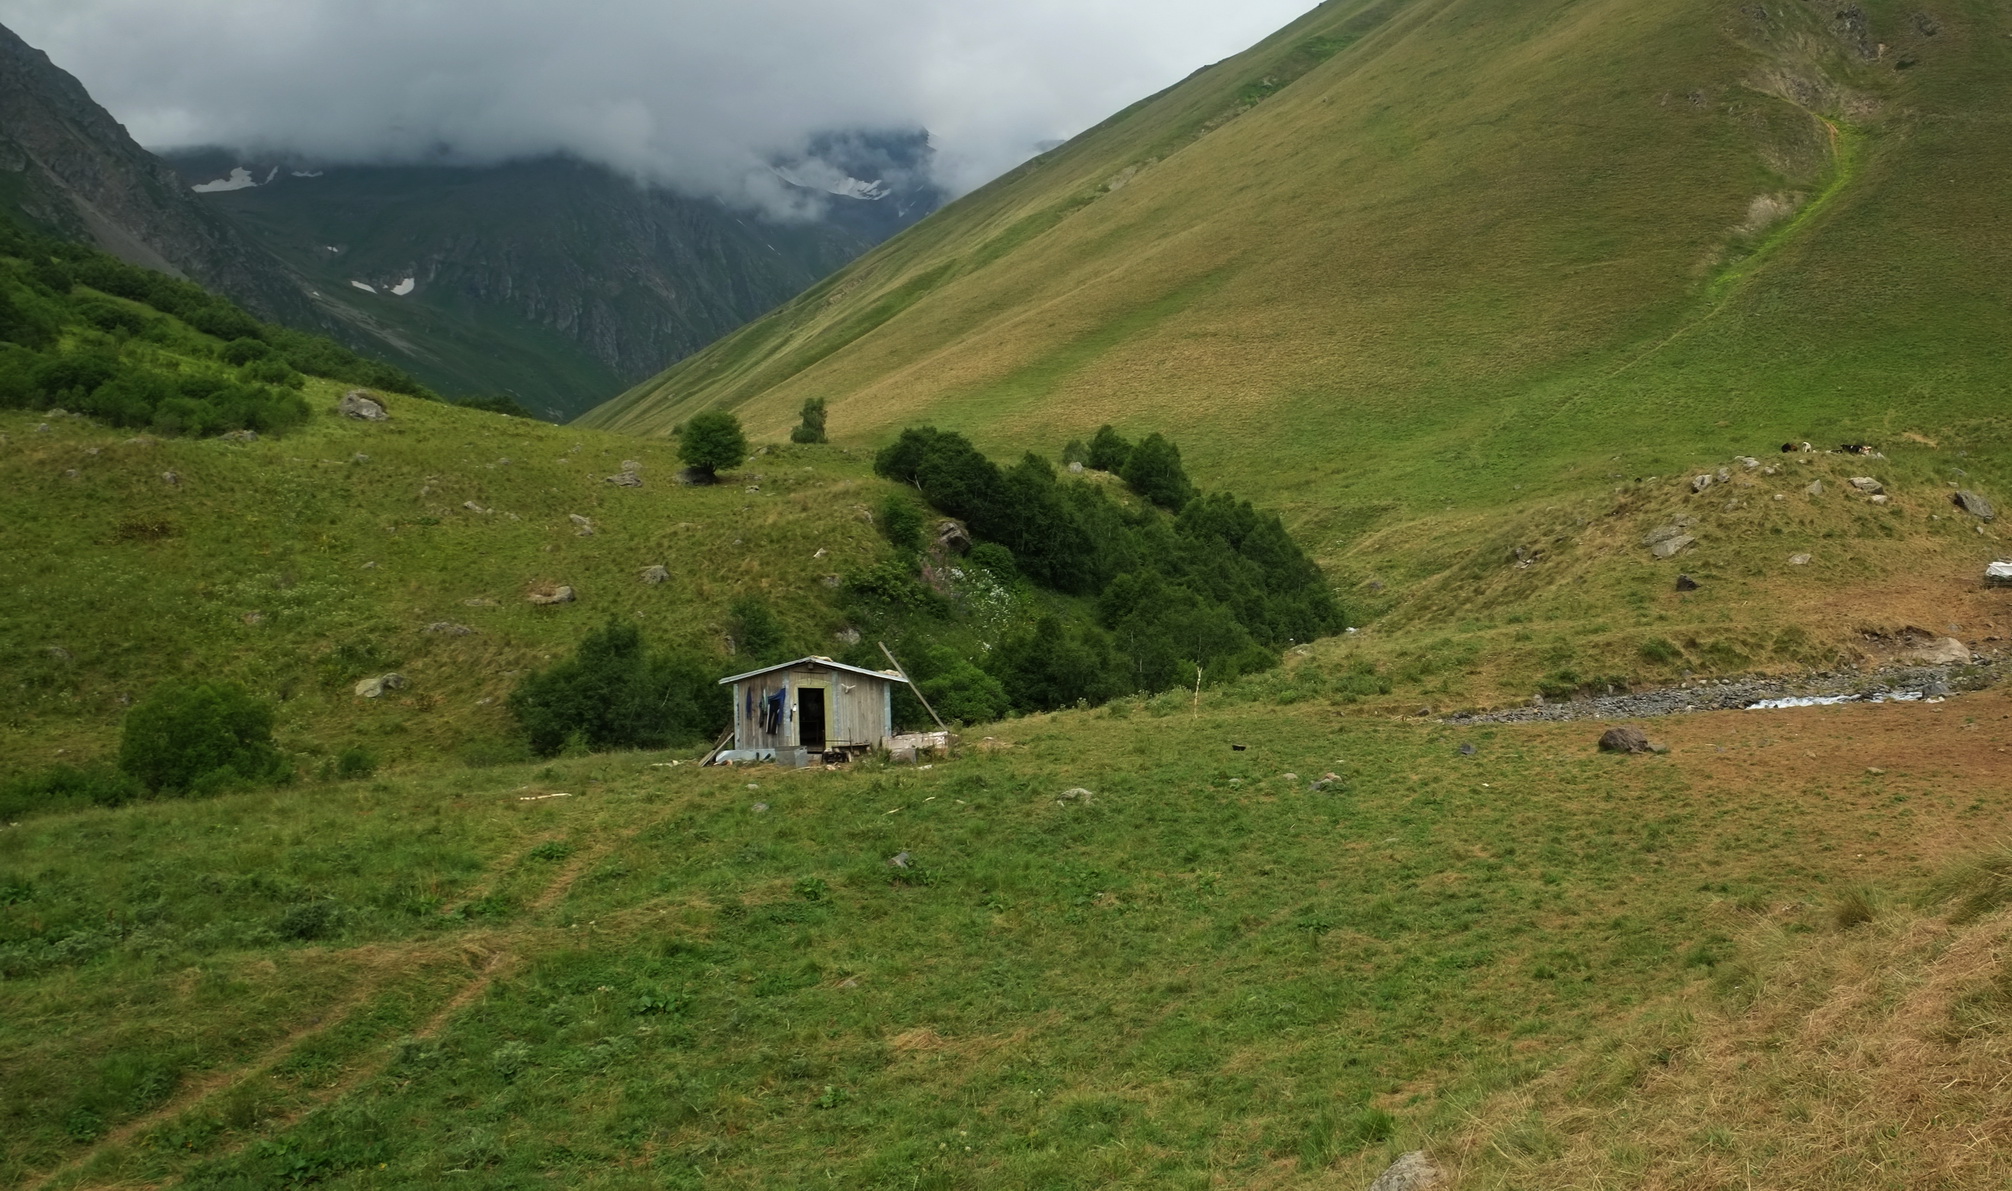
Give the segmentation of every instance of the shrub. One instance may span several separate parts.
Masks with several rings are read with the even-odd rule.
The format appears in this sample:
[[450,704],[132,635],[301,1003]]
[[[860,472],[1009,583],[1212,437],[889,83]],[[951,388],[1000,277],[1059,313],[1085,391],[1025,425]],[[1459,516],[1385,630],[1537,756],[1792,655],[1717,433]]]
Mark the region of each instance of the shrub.
[[709,741],[728,721],[728,696],[714,683],[711,669],[695,659],[673,655],[648,656],[639,629],[613,620],[604,628],[588,633],[571,659],[528,677],[510,697],[509,704],[535,753],[545,757],[560,754],[575,740],[589,749],[660,748]]
[[925,514],[913,501],[898,493],[891,493],[881,502],[876,521],[877,527],[885,538],[898,549],[909,552],[919,552],[923,544],[922,536],[925,523]]
[[266,357],[249,362],[240,370],[240,377],[249,382],[281,386],[295,390],[304,389],[305,377],[282,359]]
[[823,398],[811,398],[806,400],[800,411],[800,424],[791,431],[791,442],[805,444],[827,442],[826,421],[827,417],[826,402]]
[[728,411],[709,410],[696,415],[684,425],[679,447],[679,459],[708,478],[714,478],[718,471],[736,467],[747,458],[748,445],[738,418]]
[[238,338],[223,346],[219,357],[226,363],[234,367],[242,366],[269,356],[273,350],[270,345],[256,338]]
[[328,937],[337,931],[341,917],[340,909],[332,901],[318,900],[292,906],[282,914],[275,927],[276,933],[286,940],[309,941]]
[[1120,470],[1121,477],[1139,496],[1169,511],[1178,512],[1196,496],[1196,490],[1184,471],[1178,447],[1158,433],[1153,433],[1130,450]]
[[35,815],[58,813],[98,806],[117,806],[144,796],[145,789],[131,776],[109,767],[79,768],[61,765],[40,772],[16,777],[0,783],[0,821],[13,822]]
[[119,767],[158,794],[213,790],[240,783],[251,784],[278,781],[285,766],[272,740],[273,708],[239,686],[225,682],[162,686],[126,715],[119,756]]
[[1084,462],[1090,468],[1116,474],[1122,470],[1133,449],[1133,445],[1119,435],[1110,425],[1104,425],[1096,432],[1088,446]]
[[375,753],[365,747],[359,745],[346,748],[335,760],[335,775],[342,780],[356,780],[371,777],[378,769],[378,759]]

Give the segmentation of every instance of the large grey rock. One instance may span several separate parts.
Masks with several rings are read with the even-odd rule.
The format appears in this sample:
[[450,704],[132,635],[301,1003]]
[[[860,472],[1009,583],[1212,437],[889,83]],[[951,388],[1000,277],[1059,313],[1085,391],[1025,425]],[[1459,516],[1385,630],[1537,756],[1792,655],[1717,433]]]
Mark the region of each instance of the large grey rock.
[[527,594],[528,601],[535,605],[554,605],[574,602],[578,598],[575,589],[567,585],[537,587]]
[[1714,475],[1707,473],[1694,476],[1690,482],[1690,487],[1694,493],[1701,493],[1711,486],[1717,479]]
[[1691,534],[1682,534],[1662,541],[1651,547],[1651,552],[1657,559],[1668,559],[1694,544],[1696,540]]
[[1974,491],[1965,489],[1953,494],[1952,503],[1966,512],[1985,521],[1995,520],[1995,509],[1989,500]]
[[946,519],[939,523],[937,530],[937,543],[945,549],[960,554],[966,553],[970,550],[972,543],[967,531],[961,523]]
[[1637,727],[1625,725],[1609,728],[1598,740],[1599,751],[1635,754],[1653,752],[1655,748],[1644,731]]
[[343,417],[374,422],[381,422],[389,420],[388,412],[381,403],[363,390],[350,390],[338,402],[336,412]]
[[1815,480],[1805,487],[1805,491],[1808,495],[1815,496],[1821,496],[1825,490],[1821,480]]
[[1438,1191],[1446,1186],[1445,1176],[1440,1167],[1424,1151],[1412,1151],[1401,1155],[1369,1185],[1369,1191]]
[[1874,495],[1883,494],[1884,488],[1880,481],[1872,477],[1860,476],[1851,478],[1847,481],[1852,487],[1862,492]]
[[1653,546],[1659,543],[1682,535],[1685,531],[1684,525],[1673,523],[1652,530],[1645,534],[1643,539],[1644,545]]
[[1996,561],[1987,565],[1984,578],[1985,585],[1995,587],[2012,586],[2012,561]]
[[390,691],[401,689],[407,685],[407,681],[403,676],[396,673],[389,673],[379,676],[366,678],[356,683],[353,689],[356,696],[368,699],[375,699]]
[[1930,665],[1968,664],[1972,656],[1969,647],[1956,638],[1942,637],[1929,639],[1908,651],[1908,658]]
[[617,474],[604,477],[605,482],[616,486],[632,488],[640,488],[644,485],[641,477],[633,471],[624,471]]

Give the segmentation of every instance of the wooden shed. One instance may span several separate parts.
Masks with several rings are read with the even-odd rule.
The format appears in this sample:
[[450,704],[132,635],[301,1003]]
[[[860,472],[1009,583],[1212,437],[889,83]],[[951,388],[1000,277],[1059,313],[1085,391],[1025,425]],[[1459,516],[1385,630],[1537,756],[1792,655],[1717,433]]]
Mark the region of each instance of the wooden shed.
[[721,761],[773,760],[801,765],[832,754],[855,755],[888,746],[892,733],[892,687],[909,681],[899,672],[866,669],[812,656],[721,679],[733,687],[734,749],[719,755]]

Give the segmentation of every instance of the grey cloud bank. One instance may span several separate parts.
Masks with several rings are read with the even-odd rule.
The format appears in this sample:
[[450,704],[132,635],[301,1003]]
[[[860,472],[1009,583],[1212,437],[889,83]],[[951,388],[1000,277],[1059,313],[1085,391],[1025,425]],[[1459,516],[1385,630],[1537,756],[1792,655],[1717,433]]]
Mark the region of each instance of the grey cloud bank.
[[604,0],[0,0],[0,19],[79,78],[143,143],[159,149],[214,144],[342,162],[493,161],[562,151],[679,189],[784,210],[791,200],[768,162],[800,153],[812,136],[828,130],[926,127],[933,133],[938,184],[960,194],[1030,156],[1038,143],[1070,135],[1206,63],[1239,51],[1312,7],[1306,0],[1198,3],[1193,0],[994,0],[753,0],[708,4]]

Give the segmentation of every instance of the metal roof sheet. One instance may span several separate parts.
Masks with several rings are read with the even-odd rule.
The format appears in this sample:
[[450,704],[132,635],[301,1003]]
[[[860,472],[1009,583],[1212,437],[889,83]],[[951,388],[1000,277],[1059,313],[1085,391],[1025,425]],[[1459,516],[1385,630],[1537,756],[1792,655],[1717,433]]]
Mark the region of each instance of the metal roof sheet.
[[893,682],[909,682],[904,676],[896,672],[867,669],[835,661],[827,657],[814,655],[720,679],[719,684],[724,685],[757,676],[808,664],[844,671]]

